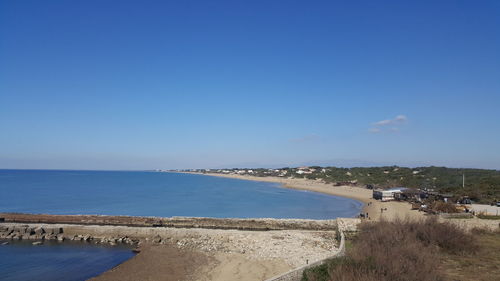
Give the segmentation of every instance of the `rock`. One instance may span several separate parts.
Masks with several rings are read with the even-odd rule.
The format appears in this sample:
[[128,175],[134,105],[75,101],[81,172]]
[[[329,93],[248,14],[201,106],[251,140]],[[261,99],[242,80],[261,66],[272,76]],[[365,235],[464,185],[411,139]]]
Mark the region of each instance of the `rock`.
[[43,235],[39,235],[35,234],[33,235],[29,238],[36,240],[43,240]]
[[8,245],[10,243],[8,242],[4,242],[0,244],[1,245]]
[[59,234],[56,236],[58,241],[64,241],[65,239],[65,237],[61,234]]
[[63,228],[59,227],[54,227],[50,228],[45,228],[44,231],[49,234],[53,234],[57,235],[58,234],[63,233]]
[[55,240],[57,238],[56,235],[52,234],[47,234],[49,235],[45,235],[45,239],[48,240]]
[[160,243],[162,240],[160,236],[158,235],[157,235],[153,238],[153,242],[156,243]]
[[35,229],[34,227],[31,227],[27,228],[27,229],[26,233],[30,235],[34,235],[35,233]]
[[42,227],[38,227],[34,229],[35,234],[40,236],[45,233],[44,229]]
[[35,241],[37,242],[33,242],[32,245],[40,245],[43,243],[39,241]]

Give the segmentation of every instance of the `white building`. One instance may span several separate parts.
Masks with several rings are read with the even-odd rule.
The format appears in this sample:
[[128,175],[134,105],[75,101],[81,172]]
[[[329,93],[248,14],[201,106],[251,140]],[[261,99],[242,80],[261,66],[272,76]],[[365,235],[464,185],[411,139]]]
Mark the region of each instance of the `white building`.
[[395,194],[401,193],[408,188],[402,187],[396,187],[398,188],[393,188],[385,190],[373,190],[373,198],[379,200],[384,201],[388,201],[395,200]]

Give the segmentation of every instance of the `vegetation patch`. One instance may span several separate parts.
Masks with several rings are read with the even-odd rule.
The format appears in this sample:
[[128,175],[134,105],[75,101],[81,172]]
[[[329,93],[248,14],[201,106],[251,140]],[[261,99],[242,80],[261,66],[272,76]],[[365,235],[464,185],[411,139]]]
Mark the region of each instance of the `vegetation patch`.
[[373,223],[366,222],[361,225],[359,233],[345,257],[331,260],[319,267],[306,270],[303,275],[303,281],[337,280],[348,281],[377,281],[386,280],[405,281],[409,280],[420,281],[434,281],[447,280],[445,273],[438,266],[443,255],[460,257],[474,255],[478,252],[479,247],[473,233],[467,233],[457,226],[449,223],[440,223],[434,217],[421,221],[398,220],[391,222],[385,221]]
[[481,214],[477,215],[478,218],[483,219],[498,220],[500,220],[500,215],[490,215]]
[[483,229],[474,229],[473,234],[478,244],[478,252],[475,254],[455,255],[445,254],[442,255],[440,267],[444,274],[446,281],[457,281],[474,280],[483,281],[498,280],[500,275],[500,231],[490,231]]

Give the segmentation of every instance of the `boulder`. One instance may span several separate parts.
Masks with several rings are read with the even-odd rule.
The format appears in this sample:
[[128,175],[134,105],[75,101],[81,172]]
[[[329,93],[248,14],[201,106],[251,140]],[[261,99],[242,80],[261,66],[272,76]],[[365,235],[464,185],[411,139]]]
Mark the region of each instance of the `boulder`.
[[160,236],[158,235],[157,235],[153,238],[153,242],[156,243],[160,243],[162,240]]
[[40,236],[45,233],[45,230],[41,227],[37,227],[34,229],[34,233],[37,235],[41,235]]
[[48,234],[46,235],[45,236],[45,240],[55,240],[57,238],[56,235],[52,234]]
[[33,227],[28,227],[26,231],[26,233],[30,235],[34,235],[35,233],[35,229],[37,228]]
[[19,233],[22,235],[26,234],[27,232],[28,227],[26,226],[21,226],[19,229]]

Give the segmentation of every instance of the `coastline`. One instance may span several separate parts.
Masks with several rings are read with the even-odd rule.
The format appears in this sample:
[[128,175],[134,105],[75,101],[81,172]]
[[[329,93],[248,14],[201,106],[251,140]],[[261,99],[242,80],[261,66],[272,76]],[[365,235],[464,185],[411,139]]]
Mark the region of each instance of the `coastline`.
[[180,172],[183,173],[228,178],[244,180],[279,183],[285,188],[300,190],[312,191],[330,195],[348,198],[357,200],[363,203],[362,214],[368,214],[368,219],[373,220],[403,218],[407,217],[412,218],[422,218],[424,215],[420,212],[411,210],[411,204],[404,202],[398,202],[394,201],[384,202],[379,201],[372,198],[372,190],[357,186],[336,186],[315,180],[294,178],[268,177],[259,177],[247,175],[221,174],[211,173]]
[[[78,224],[83,221],[73,217],[75,224],[57,223],[59,216],[53,215],[55,220],[51,224],[36,222],[38,217],[45,222],[48,215],[28,215],[33,217],[33,222],[15,222],[15,218],[5,214],[6,221],[1,224],[3,232],[18,235],[29,229],[59,230],[62,240],[75,240],[84,243],[107,243],[114,245],[130,240],[134,242],[138,254],[121,264],[97,276],[91,280],[159,280],[174,281],[183,280],[232,281],[236,280],[245,281],[265,280],[287,271],[330,256],[339,247],[336,238],[337,220],[285,220],[291,222],[282,230],[273,229],[260,230],[250,229],[215,229],[209,226],[187,228],[128,225],[113,225],[111,220],[101,224]],[[319,223],[331,226],[323,230],[303,228],[299,225],[309,225]],[[277,226],[283,222],[279,219],[263,219],[267,221],[274,221]],[[343,225],[353,225],[359,220],[345,221]],[[233,219],[219,219],[220,224],[225,225],[225,221]],[[25,240],[38,239],[33,234]],[[254,224],[261,224],[265,221],[255,221]],[[80,216],[86,222],[87,216]]]

